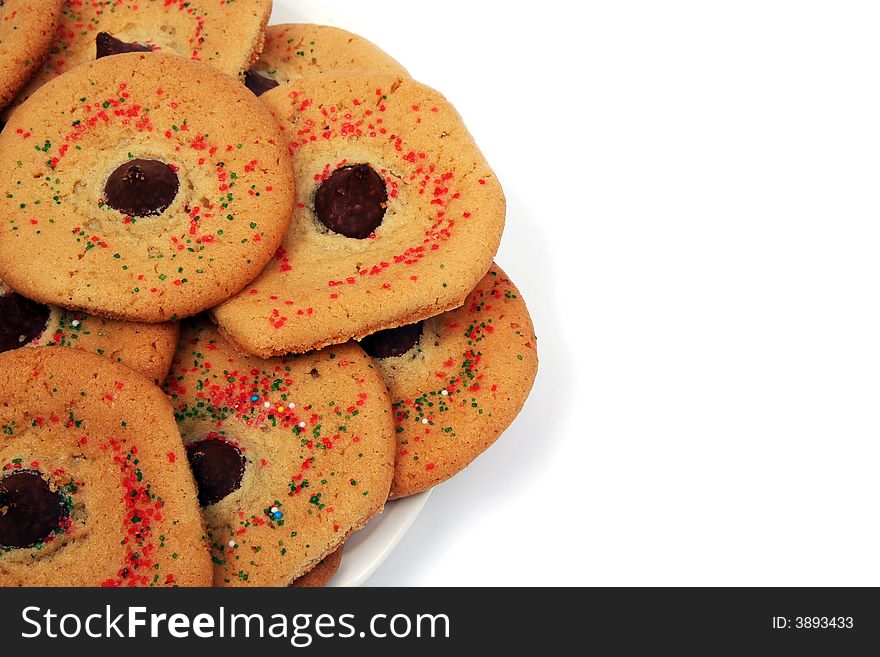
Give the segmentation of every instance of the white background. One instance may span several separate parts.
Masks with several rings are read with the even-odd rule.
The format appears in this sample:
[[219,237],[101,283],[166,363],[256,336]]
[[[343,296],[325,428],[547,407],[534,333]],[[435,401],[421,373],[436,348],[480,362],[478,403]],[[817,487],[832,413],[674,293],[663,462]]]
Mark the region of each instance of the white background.
[[373,585],[879,585],[878,502],[880,358],[880,214],[878,208],[880,149],[880,11],[875,3],[806,1],[520,2],[351,0],[322,3],[338,23],[377,42],[408,67],[413,76],[443,91],[463,115],[504,185],[509,199],[508,226],[498,260],[522,290],[536,322],[542,362],[539,380],[523,414],[501,441],[465,473],[437,489],[411,531],[369,583]]

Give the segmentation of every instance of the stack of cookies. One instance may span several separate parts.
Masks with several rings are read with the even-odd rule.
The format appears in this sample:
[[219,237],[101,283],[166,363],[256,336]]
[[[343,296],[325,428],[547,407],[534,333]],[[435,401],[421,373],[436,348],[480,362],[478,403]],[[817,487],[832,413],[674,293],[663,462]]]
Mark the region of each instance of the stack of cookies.
[[506,217],[503,190],[454,108],[438,92],[410,78],[403,66],[368,41],[339,29],[314,25],[267,25],[271,0],[229,3],[222,0],[107,2],[6,0],[0,4],[0,98],[5,126],[0,134],[0,503],[0,585],[165,586],[322,586],[336,571],[345,539],[380,512],[388,500],[413,495],[453,477],[491,445],[519,414],[537,373],[536,341],[527,308],[515,286],[494,262]]

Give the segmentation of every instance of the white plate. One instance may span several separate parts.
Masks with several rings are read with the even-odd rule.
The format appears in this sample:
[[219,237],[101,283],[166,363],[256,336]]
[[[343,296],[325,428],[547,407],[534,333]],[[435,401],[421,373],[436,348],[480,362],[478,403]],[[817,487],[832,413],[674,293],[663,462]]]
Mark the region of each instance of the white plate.
[[372,520],[366,527],[352,535],[346,543],[344,554],[339,570],[329,585],[335,587],[350,587],[362,585],[379,567],[396,547],[408,531],[428,499],[430,491],[418,495],[388,503],[383,513]]
[[[384,512],[375,518],[363,529],[351,536],[347,542],[339,571],[329,585],[335,587],[352,587],[362,585],[380,566],[400,542],[422,509],[430,495],[430,491],[413,497],[388,503]],[[340,25],[332,14],[308,2],[285,0],[275,0],[270,24],[290,22],[307,22],[334,25]]]

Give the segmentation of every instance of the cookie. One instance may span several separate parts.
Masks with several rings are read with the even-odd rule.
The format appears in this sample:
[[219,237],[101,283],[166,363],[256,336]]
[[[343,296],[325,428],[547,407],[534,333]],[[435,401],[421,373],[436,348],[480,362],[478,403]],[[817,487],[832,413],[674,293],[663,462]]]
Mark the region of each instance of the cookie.
[[131,51],[137,48],[177,55],[210,65],[229,75],[237,76],[255,62],[263,46],[264,32],[272,6],[271,0],[252,0],[232,2],[225,0],[66,0],[63,4],[60,23],[46,60],[23,91],[19,102],[24,100],[50,80],[96,58]]
[[304,588],[317,588],[326,587],[332,579],[338,570],[342,560],[344,546],[341,546],[321,561],[313,568],[305,574],[292,582],[291,587]]
[[406,69],[376,45],[362,37],[341,29],[322,25],[289,23],[269,26],[266,31],[265,45],[259,59],[245,75],[245,83],[255,94],[260,95],[273,88],[304,76],[331,73],[371,72],[392,74],[408,77]]
[[257,276],[274,254],[289,226],[293,200],[291,163],[272,116],[252,94],[233,79],[212,68],[171,55],[133,53],[104,58],[79,67],[44,86],[12,118],[0,135],[0,147],[5,155],[0,164],[0,277],[30,299],[111,318],[156,323],[193,315],[230,297]]
[[0,427],[3,433],[0,443],[0,586],[205,586],[211,583],[211,564],[193,479],[170,406],[162,391],[125,366],[76,349],[34,348],[0,353]]
[[375,334],[363,340],[360,345],[378,362],[393,401],[396,428],[397,458],[391,498],[399,498],[421,492],[454,476],[492,445],[519,413],[529,394],[537,372],[538,361],[533,324],[520,293],[501,269],[494,265],[460,308],[417,324]]
[[177,323],[151,324],[140,324],[100,318],[87,314],[44,305],[17,294],[0,281],[0,353],[27,346],[55,346],[76,347],[105,357],[128,366],[158,384],[164,381],[169,371],[176,348],[179,328]]
[[390,401],[378,369],[357,345],[352,343],[303,356],[264,360],[239,355],[208,322],[195,322],[184,325],[180,346],[166,385],[198,485],[215,567],[215,586],[287,586],[336,549],[348,535],[384,508],[394,471],[394,443]]
[[366,76],[311,76],[272,90],[259,97],[280,119],[296,171],[296,206],[291,227],[274,260],[253,284],[212,312],[224,332],[243,350],[264,357],[291,352],[303,352],[424,319],[459,306],[487,271],[498,246],[505,219],[505,200],[501,187],[455,110],[440,94],[412,80],[394,76],[372,75]]
[[0,5],[0,108],[6,107],[28,81],[47,56],[58,26],[63,0],[1,0]]

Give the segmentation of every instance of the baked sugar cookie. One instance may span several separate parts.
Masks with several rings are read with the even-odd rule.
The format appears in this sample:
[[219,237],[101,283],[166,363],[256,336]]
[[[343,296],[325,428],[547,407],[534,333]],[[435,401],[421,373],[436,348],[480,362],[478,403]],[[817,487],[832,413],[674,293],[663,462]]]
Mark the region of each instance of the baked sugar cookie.
[[277,354],[306,351],[420,320],[459,306],[487,271],[499,244],[505,217],[505,201],[501,187],[454,109],[440,94],[412,80],[394,76],[372,75],[366,76],[311,76],[269,91],[260,97],[282,123],[296,172],[296,206],[291,227],[273,262],[244,291],[214,310],[215,319],[227,335],[244,351],[265,357]]
[[142,324],[105,319],[34,302],[12,291],[0,280],[0,353],[23,347],[46,346],[62,346],[79,348],[105,357],[128,366],[158,384],[163,383],[169,371],[177,343],[178,323]]
[[[139,48],[181,56],[210,65],[227,74],[237,76],[255,62],[263,46],[264,32],[272,6],[271,0],[90,0],[66,0],[63,4],[60,23],[46,61],[23,91],[21,100],[25,99],[50,80],[98,57]],[[129,45],[127,49],[114,44]]]
[[246,74],[245,79],[247,86],[259,96],[270,89],[304,76],[317,74],[370,72],[409,76],[404,67],[377,46],[366,39],[350,32],[334,27],[312,24],[291,24],[270,25],[266,31],[265,46],[258,60]]
[[340,546],[339,548],[319,562],[315,567],[302,576],[293,581],[290,586],[298,588],[317,588],[326,587],[338,570],[342,560],[344,546]]
[[0,4],[0,108],[7,106],[40,66],[47,55],[55,35],[61,12],[62,0],[3,0]]
[[349,344],[302,356],[265,360],[239,355],[210,324],[198,322],[184,325],[179,351],[166,384],[198,486],[215,565],[214,584],[218,586],[287,586],[336,549],[347,536],[384,508],[394,469],[394,443],[390,401],[379,371],[358,346]]
[[112,318],[155,323],[192,315],[225,300],[257,276],[276,251],[289,224],[293,200],[291,163],[272,116],[254,96],[233,79],[210,67],[170,55],[133,53],[116,55],[85,64],[45,85],[16,112],[0,135],[0,148],[5,155],[0,165],[0,276],[14,289],[35,300]]
[[194,483],[168,401],[159,389],[126,367],[76,349],[35,348],[0,353],[0,427],[3,433],[0,443],[0,586],[205,586],[211,583],[211,564]]
[[397,445],[397,460],[391,498],[399,498],[418,493],[444,481],[461,471],[492,444],[513,421],[526,401],[536,376],[538,361],[533,324],[520,293],[499,267],[494,266],[468,297],[461,308],[417,324],[379,333],[363,340],[360,345],[379,363],[394,404]]

